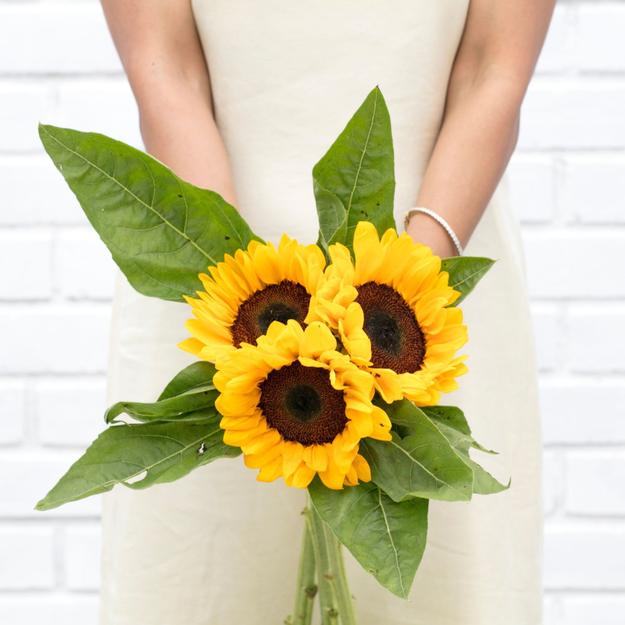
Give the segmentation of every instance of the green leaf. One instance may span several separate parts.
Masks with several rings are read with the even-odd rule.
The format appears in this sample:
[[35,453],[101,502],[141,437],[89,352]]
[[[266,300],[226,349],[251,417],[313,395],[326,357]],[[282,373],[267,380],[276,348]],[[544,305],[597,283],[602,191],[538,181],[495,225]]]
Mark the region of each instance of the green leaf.
[[378,441],[371,439],[364,439],[361,443],[361,452],[371,466],[373,481],[395,501],[402,501],[412,497],[419,497],[449,501],[467,501],[472,497],[473,472],[457,449],[453,446],[432,420],[409,400],[403,400],[388,404],[378,399],[376,401],[387,413],[393,425],[392,441]]
[[233,457],[240,454],[240,449],[223,444],[223,432],[218,425],[219,418],[215,417],[208,422],[201,424],[173,423],[114,425],[102,432],[78,461],[74,463],[47,495],[35,506],[39,510],[48,510],[66,503],[111,490],[117,484],[123,484],[134,489],[142,489],[154,484],[177,480],[196,468],[222,457]]
[[155,421],[176,421],[203,422],[217,414],[214,403],[219,394],[214,388],[212,381],[215,369],[212,364],[204,362],[196,362],[181,371],[168,383],[157,402],[134,402],[124,401],[118,402],[109,408],[105,414],[105,421],[112,424],[120,414],[126,414],[140,421],[146,422]]
[[202,389],[208,385],[212,385],[212,380],[216,370],[214,365],[205,361],[198,361],[190,365],[182,370],[170,381],[162,392],[158,399],[163,400],[185,393],[189,393],[198,389]]
[[494,263],[492,259],[477,257],[458,256],[460,257],[443,258],[441,270],[449,273],[449,285],[461,293],[460,297],[453,304],[456,305],[463,301],[466,296],[471,292],[482,277],[484,276]]
[[105,421],[112,424],[119,415],[126,414],[142,422],[165,421],[177,421],[188,420],[196,422],[210,419],[217,414],[214,404],[219,393],[211,385],[204,389],[194,392],[151,403],[122,401],[114,404],[105,412]]
[[470,457],[469,451],[471,447],[490,454],[497,453],[484,447],[475,441],[463,412],[459,408],[452,406],[436,406],[423,408],[423,412],[431,419],[464,461],[466,465],[473,470],[473,480],[472,491],[476,494],[486,495],[501,492],[509,488],[510,484],[504,485],[495,478]]
[[309,488],[312,503],[321,517],[330,527],[341,543],[345,545],[363,567],[375,577],[381,585],[400,597],[404,598],[408,596],[417,569],[422,558],[426,543],[428,502],[424,499],[413,499],[400,503],[394,502],[372,483],[362,483],[354,487],[347,487],[342,490],[331,490],[325,487],[317,477],[311,484]]
[[368,462],[372,471],[372,480],[394,501],[399,502],[416,497],[449,501],[469,501],[472,495],[473,473],[449,442],[422,412],[418,424],[407,437],[402,438],[394,431],[392,441],[379,441],[367,438],[361,441],[360,452]]
[[422,407],[421,410],[432,420],[440,426],[446,426],[462,434],[466,435],[466,442],[469,446],[489,454],[498,454],[496,452],[480,445],[472,436],[472,432],[464,414],[460,408],[453,406],[440,406]]
[[247,246],[254,235],[237,211],[215,192],[199,188],[182,180],[157,160],[130,146],[102,135],[40,124],[39,133],[44,147],[76,196],[91,223],[109,249],[115,261],[136,290],[146,295],[179,302],[183,294],[192,295],[202,286],[197,275],[222,260],[225,254]]
[[364,220],[371,221],[380,233],[395,226],[393,215],[394,191],[395,187],[393,145],[389,113],[380,89],[375,86],[327,152],[313,168],[313,185],[320,227],[319,242],[325,249],[332,243],[339,242],[351,248],[354,230],[358,222]]

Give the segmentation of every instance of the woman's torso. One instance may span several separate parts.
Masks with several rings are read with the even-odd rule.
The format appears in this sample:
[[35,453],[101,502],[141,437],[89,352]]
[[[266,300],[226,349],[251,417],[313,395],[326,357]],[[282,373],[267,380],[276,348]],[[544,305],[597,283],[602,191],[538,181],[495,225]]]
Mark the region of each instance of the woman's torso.
[[216,119],[230,156],[240,210],[259,235],[274,241],[285,231],[306,243],[316,240],[317,224],[310,172],[375,84],[381,88],[390,111],[394,139],[397,183],[395,209],[398,217],[415,201],[418,187],[441,122],[449,75],[463,30],[469,0],[396,0],[391,3],[378,0],[322,0],[312,3],[299,0],[193,0],[193,8],[210,72]]

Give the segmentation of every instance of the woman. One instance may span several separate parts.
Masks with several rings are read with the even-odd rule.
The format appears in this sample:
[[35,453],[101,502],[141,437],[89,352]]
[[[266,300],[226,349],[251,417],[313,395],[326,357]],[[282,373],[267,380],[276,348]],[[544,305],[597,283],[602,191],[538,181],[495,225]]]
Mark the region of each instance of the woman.
[[[216,190],[239,209],[259,236],[275,241],[284,230],[305,243],[315,241],[317,225],[309,172],[371,88],[379,83],[391,112],[396,156],[396,217],[398,225],[412,206],[434,210],[439,220],[424,212],[410,213],[406,231],[444,257],[458,253],[446,223],[468,252],[499,259],[465,308],[470,334],[470,370],[456,395],[444,398],[465,408],[478,439],[501,452],[489,466],[502,480],[513,475],[513,487],[505,493],[464,504],[432,503],[428,547],[409,602],[392,597],[349,557],[347,564],[361,625],[537,625],[541,620],[541,579],[540,443],[533,353],[517,227],[509,212],[501,178],[517,139],[520,106],[548,26],[555,0],[395,0],[323,0],[307,3],[290,0],[103,0],[107,18],[139,107],[142,134],[148,151],[192,183]],[[240,461],[220,461],[176,483],[140,492],[118,489],[105,498],[104,525],[102,625],[245,625],[281,623],[290,610],[302,525],[303,492],[276,483],[260,485]],[[152,400],[171,376],[191,360],[174,346],[185,337],[186,306],[138,296],[119,275],[115,300],[108,399]]]

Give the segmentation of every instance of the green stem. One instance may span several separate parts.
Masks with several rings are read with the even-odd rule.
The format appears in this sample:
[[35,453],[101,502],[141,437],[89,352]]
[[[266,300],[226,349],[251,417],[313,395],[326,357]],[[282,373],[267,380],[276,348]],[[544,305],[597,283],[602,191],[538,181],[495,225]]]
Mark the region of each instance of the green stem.
[[316,566],[312,539],[308,526],[308,522],[306,522],[303,533],[301,551],[297,581],[295,601],[292,618],[286,622],[293,625],[310,625],[311,623],[315,597],[317,593],[316,578]]
[[346,577],[340,545],[330,529],[322,520],[311,504],[306,513],[310,533],[316,562],[322,625],[356,625],[353,604]]
[[354,611],[353,601],[348,582],[344,564],[344,560],[341,545],[327,525],[325,526],[331,561],[332,569],[334,572],[334,579],[341,625],[356,625],[356,619]]

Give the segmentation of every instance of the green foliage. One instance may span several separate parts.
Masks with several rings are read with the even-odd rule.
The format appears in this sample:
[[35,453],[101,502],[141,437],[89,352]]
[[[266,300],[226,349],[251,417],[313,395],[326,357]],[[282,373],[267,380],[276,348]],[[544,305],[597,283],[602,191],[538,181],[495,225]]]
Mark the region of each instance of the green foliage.
[[393,433],[393,440],[388,442],[366,439],[361,444],[361,453],[369,463],[372,471],[372,479],[392,500],[399,502],[416,497],[452,501],[468,501],[472,495],[473,473],[449,442],[422,412],[420,416],[415,418],[417,423],[409,436],[401,438],[397,433]]
[[212,380],[216,370],[214,365],[205,361],[198,361],[188,366],[179,372],[166,386],[157,400],[164,400],[179,395],[201,389],[208,385],[212,385]]
[[134,489],[142,489],[157,483],[170,482],[181,478],[193,470],[218,458],[238,456],[240,449],[223,444],[223,432],[219,426],[219,416],[215,415],[201,425],[181,422],[173,423],[126,424],[111,426],[100,434],[80,459],[76,461],[46,496],[35,506],[39,510],[48,510],[66,503],[111,490],[117,484],[123,484]]
[[470,428],[463,413],[459,408],[451,406],[436,406],[422,409],[432,420],[463,460],[473,470],[473,482],[472,491],[476,494],[486,495],[499,493],[509,488],[510,482],[506,485],[501,483],[470,457],[469,450],[473,448],[489,454],[496,453],[483,447],[472,437]]
[[441,269],[449,273],[449,285],[461,293],[460,297],[453,303],[456,305],[463,301],[466,296],[471,292],[479,281],[487,272],[495,262],[491,259],[479,257],[459,256],[443,259]]
[[214,388],[212,381],[215,369],[212,364],[205,362],[196,362],[179,372],[169,383],[159,397],[158,401],[149,403],[121,401],[110,407],[105,414],[105,420],[109,423],[114,422],[119,415],[124,413],[142,422],[170,421],[203,422],[214,417],[217,413],[214,403],[219,394]]
[[202,286],[197,275],[223,259],[225,254],[247,246],[254,235],[237,211],[215,192],[199,188],[182,180],[156,159],[123,143],[99,134],[41,125],[39,131],[44,147],[76,196],[89,220],[111,252],[113,258],[135,289],[143,294],[167,300],[180,301],[183,295],[191,295]]
[[326,488],[317,477],[309,488],[312,503],[321,517],[329,526],[342,544],[346,546],[363,567],[375,577],[382,586],[402,598],[407,597],[423,554],[426,542],[428,501],[424,499],[412,499],[399,503],[393,501],[374,484],[364,483],[341,490],[331,490]]
[[393,207],[395,184],[393,146],[389,113],[380,90],[377,86],[370,93],[331,147],[313,169],[313,184],[320,226],[319,243],[325,250],[333,243],[340,242],[351,248],[354,230],[359,221],[367,220],[372,222],[380,234],[389,228],[394,228]]

